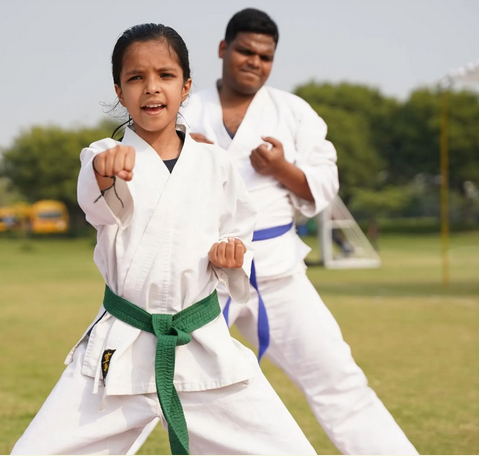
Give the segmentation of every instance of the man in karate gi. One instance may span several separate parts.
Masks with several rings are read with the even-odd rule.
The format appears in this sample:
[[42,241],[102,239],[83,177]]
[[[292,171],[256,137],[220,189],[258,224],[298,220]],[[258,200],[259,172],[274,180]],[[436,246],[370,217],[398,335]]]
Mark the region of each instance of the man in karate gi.
[[336,195],[339,188],[335,147],[326,139],[327,125],[305,101],[296,96],[264,85],[271,71],[278,39],[278,28],[266,13],[253,9],[246,9],[236,14],[228,24],[225,37],[219,46],[219,56],[223,61],[222,77],[213,88],[192,95],[182,112],[191,134],[197,141],[214,143],[224,148],[243,178],[257,205],[260,215],[254,238],[255,260],[251,299],[248,305],[235,304],[224,291],[220,295],[229,324],[236,324],[244,337],[258,347],[260,357],[264,354],[285,371],[304,393],[316,418],[338,449],[345,454],[418,454],[415,449],[371,388],[362,370],[357,366],[334,318],[307,277],[303,259],[310,249],[299,239],[292,224],[295,211],[311,218],[323,210]]

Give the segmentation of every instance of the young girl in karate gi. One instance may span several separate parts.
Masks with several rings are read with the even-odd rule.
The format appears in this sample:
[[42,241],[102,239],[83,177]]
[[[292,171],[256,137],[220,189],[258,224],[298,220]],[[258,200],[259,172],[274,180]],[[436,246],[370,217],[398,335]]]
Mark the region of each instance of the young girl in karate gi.
[[247,302],[249,298],[250,243],[257,215],[242,181],[222,150],[214,146],[195,142],[176,121],[179,105],[187,98],[191,85],[188,51],[181,37],[171,28],[155,24],[144,24],[127,29],[117,41],[112,57],[112,68],[116,94],[132,120],[121,142],[104,138],[82,151],[78,190],[78,200],[89,222],[98,230],[94,259],[106,283],[104,301],[97,317],[68,356],[66,370],[39,412],[13,449],[13,454],[128,454],[136,449],[135,442],[142,433],[160,421],[168,431],[172,453],[180,454],[315,454],[310,444],[260,371],[254,354],[231,338],[219,307],[215,289],[220,279],[236,302]]

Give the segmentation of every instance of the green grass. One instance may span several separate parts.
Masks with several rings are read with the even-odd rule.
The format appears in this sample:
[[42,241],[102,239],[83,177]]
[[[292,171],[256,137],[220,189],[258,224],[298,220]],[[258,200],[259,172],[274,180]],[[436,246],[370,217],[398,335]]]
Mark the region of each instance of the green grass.
[[[426,454],[479,454],[479,448],[479,335],[479,233],[467,233],[451,237],[451,283],[447,288],[441,284],[440,241],[437,236],[385,236],[380,239],[383,267],[376,270],[327,270],[316,267],[309,269],[309,276],[338,321],[358,363],[365,371],[373,387],[421,453]],[[61,374],[65,356],[97,312],[103,295],[102,280],[92,260],[92,243],[87,240],[38,240],[30,241],[0,239],[0,301],[2,313],[0,320],[0,365],[2,376],[0,387],[0,454],[7,454],[35,414]],[[316,449],[319,454],[338,454],[313,417],[303,397],[282,372],[267,362],[263,362],[264,371]],[[168,454],[166,435],[159,426],[141,450],[141,454]]]

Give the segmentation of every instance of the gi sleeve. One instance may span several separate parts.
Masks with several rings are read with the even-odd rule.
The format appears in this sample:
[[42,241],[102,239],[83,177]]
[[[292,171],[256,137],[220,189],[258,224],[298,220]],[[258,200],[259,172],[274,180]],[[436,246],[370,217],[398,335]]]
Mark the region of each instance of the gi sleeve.
[[237,303],[244,304],[248,302],[250,298],[250,292],[249,279],[253,255],[252,238],[257,219],[257,213],[250,195],[246,188],[240,175],[228,161],[228,167],[227,176],[223,186],[224,191],[223,195],[222,210],[219,229],[220,235],[219,241],[227,241],[228,238],[238,238],[242,240],[247,249],[242,267],[230,269],[226,268],[217,268],[213,266],[219,280],[225,284],[232,299]]
[[[83,149],[80,155],[81,164],[81,168],[78,179],[77,192],[78,203],[86,215],[86,220],[96,228],[103,225],[112,225],[116,224],[122,228],[128,226],[133,210],[133,200],[127,183],[121,179],[117,178],[114,183],[114,187],[102,193],[98,185],[93,168],[93,160],[96,155],[101,152],[115,146],[117,144],[110,144],[109,140],[105,140],[94,144],[88,148]],[[99,147],[103,143],[103,147]]]
[[326,139],[327,126],[323,119],[305,102],[300,100],[305,104],[301,106],[301,114],[298,119],[295,143],[297,154],[295,164],[305,175],[314,199],[313,203],[303,199],[294,194],[290,194],[295,208],[308,218],[312,218],[328,206],[338,192],[339,188],[338,170],[336,165],[337,157],[336,151],[332,143]]

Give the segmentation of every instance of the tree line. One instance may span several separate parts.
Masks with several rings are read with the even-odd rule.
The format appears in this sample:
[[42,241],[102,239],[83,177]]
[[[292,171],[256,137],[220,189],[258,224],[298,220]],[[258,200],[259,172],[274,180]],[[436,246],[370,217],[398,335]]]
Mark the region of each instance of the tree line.
[[19,200],[32,203],[39,200],[48,199],[58,200],[65,203],[69,211],[73,225],[83,225],[84,215],[77,203],[76,189],[80,165],[79,155],[82,149],[93,142],[111,135],[118,123],[112,120],[104,120],[94,127],[64,128],[56,126],[34,126],[22,132],[15,138],[11,146],[2,150],[0,166],[0,175],[2,179],[0,187],[0,207]]
[[[363,85],[345,83],[335,84],[318,83],[313,81],[296,88],[295,93],[310,103],[315,110],[328,124],[328,137],[334,144],[337,150],[341,184],[340,194],[350,208],[361,216],[382,215],[425,216],[439,216],[440,163],[439,159],[442,93],[438,87],[416,89],[403,101],[383,95],[378,89]],[[479,219],[479,98],[479,93],[467,90],[451,91],[448,98],[449,169],[451,196],[451,215],[454,220]]]
[[[413,91],[405,101],[383,95],[378,89],[369,86],[345,83],[331,84],[312,81],[297,87],[294,92],[309,103],[328,125],[328,139],[333,142],[337,150],[341,184],[340,196],[359,218],[381,215],[396,216],[438,216],[440,173],[439,153],[441,94],[439,88],[421,88]],[[76,201],[76,184],[80,166],[79,153],[82,148],[99,139],[110,136],[118,123],[113,120],[104,120],[94,127],[64,128],[56,126],[34,126],[20,133],[10,146],[1,150],[0,163],[0,207],[15,198],[32,202],[41,199],[55,199],[65,202],[75,222],[84,219]],[[453,217],[479,219],[479,203],[477,189],[479,185],[479,94],[471,91],[452,91],[449,97],[448,122],[451,197]]]

